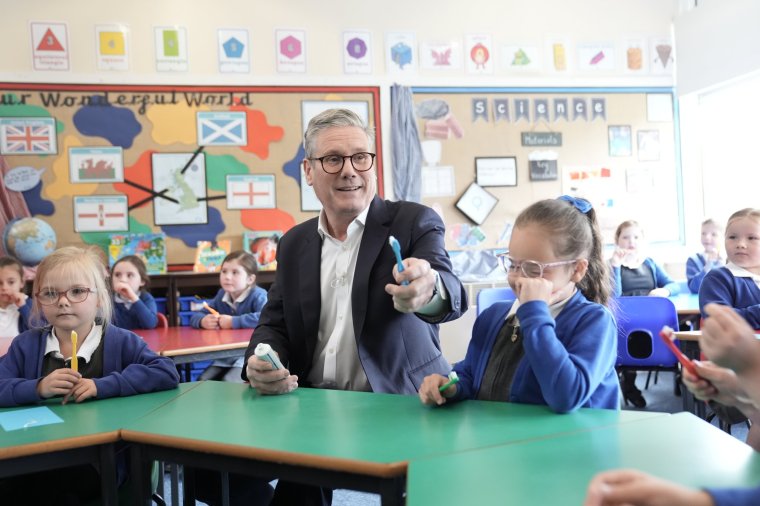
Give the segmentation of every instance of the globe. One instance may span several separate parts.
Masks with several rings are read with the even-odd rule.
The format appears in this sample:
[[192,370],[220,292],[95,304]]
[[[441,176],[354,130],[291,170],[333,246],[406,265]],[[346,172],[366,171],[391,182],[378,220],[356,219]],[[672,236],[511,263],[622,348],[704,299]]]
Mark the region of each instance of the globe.
[[57,239],[53,228],[43,220],[36,218],[29,217],[11,220],[7,225],[3,233],[3,244],[7,253],[17,258],[23,264],[27,266],[34,266],[40,263],[43,258],[55,250]]

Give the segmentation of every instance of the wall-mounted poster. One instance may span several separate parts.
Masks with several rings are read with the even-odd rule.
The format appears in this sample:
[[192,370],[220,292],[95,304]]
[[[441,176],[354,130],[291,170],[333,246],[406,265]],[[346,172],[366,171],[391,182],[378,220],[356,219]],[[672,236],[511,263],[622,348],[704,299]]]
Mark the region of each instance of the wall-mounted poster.
[[275,190],[275,176],[271,174],[267,175],[236,174],[226,176],[227,204],[227,209],[272,209],[276,208]]
[[557,160],[529,160],[529,176],[531,181],[552,181],[558,179],[558,171]]
[[282,231],[271,231],[248,231],[244,233],[243,243],[245,251],[253,255],[256,260],[259,271],[275,271],[277,266],[276,255],[279,241],[283,234]]
[[154,198],[154,221],[156,225],[170,225],[207,223],[208,219],[207,212],[205,158],[203,153],[152,153],[152,167],[153,189],[157,192],[163,192],[163,198]]
[[482,224],[498,202],[497,198],[476,183],[472,183],[456,203],[457,208],[470,219],[478,225]]
[[39,118],[0,118],[0,154],[13,155],[44,155],[57,153],[56,132],[56,118],[45,117]]
[[91,196],[74,196],[74,223],[76,232],[128,231],[128,208],[126,195],[93,195]]
[[91,183],[120,182],[124,181],[123,172],[123,152],[120,146],[91,148],[87,147],[69,147],[69,159],[70,181],[74,183]]
[[476,175],[476,181],[479,186],[517,186],[517,174],[516,157],[475,157]]
[[637,133],[637,149],[639,161],[658,161],[660,158],[660,145],[659,130],[639,130]]
[[628,125],[614,125],[608,127],[608,135],[609,155],[613,157],[617,157],[632,156],[632,138],[631,127]]

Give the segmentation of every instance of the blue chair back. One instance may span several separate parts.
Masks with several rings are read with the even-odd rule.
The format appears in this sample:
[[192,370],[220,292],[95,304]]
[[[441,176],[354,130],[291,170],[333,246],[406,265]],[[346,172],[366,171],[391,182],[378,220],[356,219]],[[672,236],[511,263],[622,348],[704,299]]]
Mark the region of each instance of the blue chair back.
[[[618,356],[616,365],[621,366],[649,368],[672,368],[676,366],[677,359],[661,339],[658,332],[666,325],[678,331],[678,316],[673,302],[667,298],[644,296],[632,296],[615,298],[617,306],[616,316],[618,328]],[[633,357],[629,352],[629,337],[635,333],[635,339],[641,339],[647,336],[651,339],[651,354],[647,357]]]
[[512,289],[508,287],[501,287],[499,288],[493,288],[483,289],[478,292],[477,299],[477,315],[479,315],[493,303],[503,301],[515,301],[516,296]]

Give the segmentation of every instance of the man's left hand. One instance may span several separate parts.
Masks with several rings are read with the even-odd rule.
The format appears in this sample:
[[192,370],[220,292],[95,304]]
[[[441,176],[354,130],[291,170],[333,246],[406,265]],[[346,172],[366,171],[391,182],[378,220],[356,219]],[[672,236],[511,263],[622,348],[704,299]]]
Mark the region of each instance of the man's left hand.
[[[395,265],[393,269],[393,275],[398,284],[386,284],[385,291],[393,297],[394,309],[404,313],[411,313],[417,311],[429,303],[433,296],[436,277],[428,261],[411,257],[403,260],[404,270],[400,274]],[[409,284],[405,286],[399,283],[407,280]]]

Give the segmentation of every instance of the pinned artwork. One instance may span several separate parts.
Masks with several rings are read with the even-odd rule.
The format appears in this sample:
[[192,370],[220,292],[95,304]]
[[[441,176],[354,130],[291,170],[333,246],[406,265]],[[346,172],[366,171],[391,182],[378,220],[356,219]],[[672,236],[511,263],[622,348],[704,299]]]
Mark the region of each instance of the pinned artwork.
[[660,141],[659,130],[639,130],[637,133],[637,149],[639,161],[658,161],[660,158]]
[[502,67],[510,71],[527,72],[538,72],[542,70],[544,58],[540,47],[535,45],[510,45],[502,47]]
[[452,41],[434,42],[425,42],[420,45],[420,60],[422,68],[428,70],[445,70],[460,69],[462,66],[462,49],[461,42]]
[[672,74],[675,62],[675,54],[673,44],[670,38],[655,38],[650,40],[650,68],[652,74]]
[[492,45],[492,40],[490,35],[467,35],[465,48],[466,56],[466,69],[469,74],[493,74],[494,70],[494,53]]
[[472,183],[456,203],[456,207],[471,220],[480,226],[486,219],[498,202],[497,198],[476,183]]
[[615,125],[611,126],[608,126],[608,136],[609,156],[617,157],[632,156],[632,136],[631,127],[628,125]]
[[411,74],[415,73],[418,65],[417,60],[417,47],[416,36],[414,32],[392,32],[386,34],[386,71],[392,75]]

